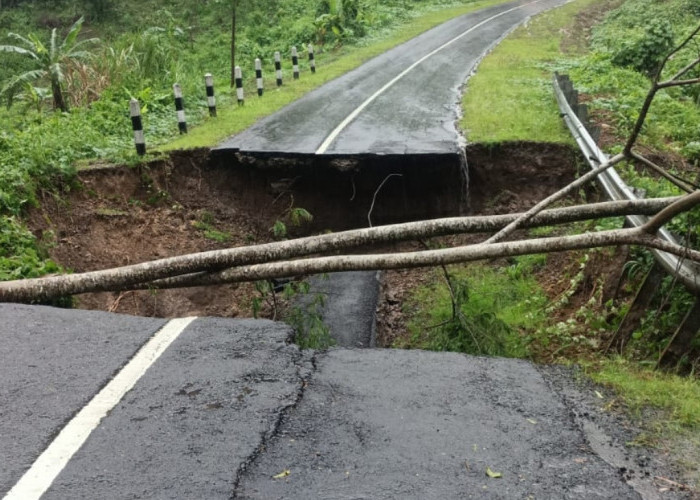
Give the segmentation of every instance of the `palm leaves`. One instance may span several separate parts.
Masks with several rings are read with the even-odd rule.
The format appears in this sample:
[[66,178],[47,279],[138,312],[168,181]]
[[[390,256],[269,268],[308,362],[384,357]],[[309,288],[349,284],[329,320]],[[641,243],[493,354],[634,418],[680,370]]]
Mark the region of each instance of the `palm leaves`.
[[82,16],[70,28],[64,39],[59,43],[56,28],[52,30],[48,46],[43,43],[37,36],[31,34],[25,37],[15,33],[9,33],[8,37],[20,43],[16,45],[0,45],[0,52],[12,53],[31,58],[35,61],[35,68],[10,79],[0,91],[0,95],[6,96],[10,106],[14,96],[21,88],[34,81],[44,79],[49,79],[55,108],[64,111],[68,111],[68,105],[64,97],[62,86],[65,79],[64,71],[67,64],[71,61],[85,59],[90,56],[90,51],[84,50],[86,46],[97,42],[98,38],[93,38],[77,41],[84,20]]

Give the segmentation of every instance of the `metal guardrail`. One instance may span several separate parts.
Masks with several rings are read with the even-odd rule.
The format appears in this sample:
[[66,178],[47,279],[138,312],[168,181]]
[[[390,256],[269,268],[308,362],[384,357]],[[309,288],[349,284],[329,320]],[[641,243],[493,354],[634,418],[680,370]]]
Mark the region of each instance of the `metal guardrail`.
[[[582,122],[581,118],[587,119],[587,110],[584,105],[578,105],[578,94],[574,89],[568,76],[555,74],[553,81],[555,95],[560,108],[562,117],[592,169],[597,167],[608,160],[608,156],[599,148],[591,133]],[[666,252],[651,249],[656,260],[666,272],[673,275],[693,293],[700,294],[700,268],[693,263]],[[609,198],[613,200],[634,200],[639,198],[634,192],[621,178],[615,169],[612,167],[598,176],[598,180]],[[641,226],[648,220],[647,216],[635,216],[627,216],[628,223],[634,226]],[[658,233],[661,238],[669,242],[678,244],[678,240],[667,229],[663,228]],[[575,112],[573,107],[577,108]]]

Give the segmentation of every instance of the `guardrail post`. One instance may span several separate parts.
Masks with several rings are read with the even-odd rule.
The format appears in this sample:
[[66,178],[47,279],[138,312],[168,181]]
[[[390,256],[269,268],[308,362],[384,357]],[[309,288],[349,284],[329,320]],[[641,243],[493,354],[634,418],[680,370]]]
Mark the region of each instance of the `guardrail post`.
[[213,77],[210,73],[206,73],[204,79],[205,77],[205,82],[207,101],[210,117],[217,117],[216,103],[214,91],[213,81]]
[[235,82],[236,87],[237,99],[239,105],[244,105],[244,94],[242,78],[242,72],[240,66],[236,66],[234,70]]
[[294,45],[291,49],[292,60],[293,70],[293,76],[294,80],[299,78],[299,73],[298,56],[297,49]]
[[262,66],[260,58],[255,58],[255,69],[256,81],[257,93],[259,97],[262,97],[264,89],[263,89]]
[[184,103],[182,91],[181,86],[177,83],[173,84],[173,89],[175,101],[175,106],[177,117],[178,127],[180,134],[187,134],[187,127],[184,109]]
[[275,67],[276,75],[276,83],[278,87],[283,85],[283,83],[281,65],[281,59],[280,52],[276,51],[274,54]]
[[312,44],[308,44],[308,55],[310,68],[312,73],[316,73],[316,67],[315,62],[314,49]]
[[134,135],[134,140],[136,151],[139,156],[143,156],[146,152],[145,139],[144,135],[139,101],[132,98],[130,101],[130,114],[132,123],[132,127]]

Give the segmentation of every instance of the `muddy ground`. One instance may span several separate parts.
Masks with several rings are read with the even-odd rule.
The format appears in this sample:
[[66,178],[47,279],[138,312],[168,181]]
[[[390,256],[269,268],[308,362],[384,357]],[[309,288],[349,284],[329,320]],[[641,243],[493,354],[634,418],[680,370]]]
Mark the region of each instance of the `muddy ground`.
[[[335,159],[324,165],[300,159],[258,158],[211,158],[207,150],[176,153],[169,159],[138,168],[114,167],[81,171],[78,184],[66,190],[61,200],[46,196],[41,206],[30,214],[29,225],[56,262],[75,272],[108,268],[194,252],[273,241],[272,228],[276,221],[283,221],[291,237],[368,226],[368,213],[373,225],[461,214],[504,213],[523,209],[572,180],[576,172],[578,156],[567,146],[519,143],[495,147],[471,146],[468,151],[469,192],[465,195],[461,167],[453,158],[375,159]],[[174,290],[84,294],[76,298],[76,307],[150,316],[167,317],[192,315],[251,317],[253,298],[259,295],[252,283]],[[384,293],[383,304],[392,303],[426,273],[424,269],[407,273],[401,271],[385,273],[385,287],[395,290]],[[314,215],[313,221],[296,228],[290,217],[290,208],[302,207]],[[379,192],[376,188],[391,174],[399,174],[385,183]]]

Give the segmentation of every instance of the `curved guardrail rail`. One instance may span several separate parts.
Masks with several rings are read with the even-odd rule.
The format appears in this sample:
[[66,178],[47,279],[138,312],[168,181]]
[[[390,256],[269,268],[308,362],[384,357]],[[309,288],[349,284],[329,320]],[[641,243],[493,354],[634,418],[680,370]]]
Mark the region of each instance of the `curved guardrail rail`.
[[[577,106],[578,94],[573,88],[568,76],[555,74],[553,80],[555,95],[561,111],[561,115],[591,167],[594,168],[607,161],[608,157],[597,145],[590,132],[582,122],[579,116],[588,115],[585,107],[575,112],[572,107],[572,102]],[[651,250],[656,260],[668,273],[676,276],[678,280],[692,292],[700,295],[700,268],[693,263],[663,251]],[[615,169],[611,167],[597,177],[599,181],[608,196],[613,200],[633,200],[638,198],[634,192],[621,178]],[[647,216],[635,216],[627,216],[628,222],[635,226],[640,226],[648,220]],[[669,242],[678,243],[677,239],[663,227],[659,232],[659,236]]]

